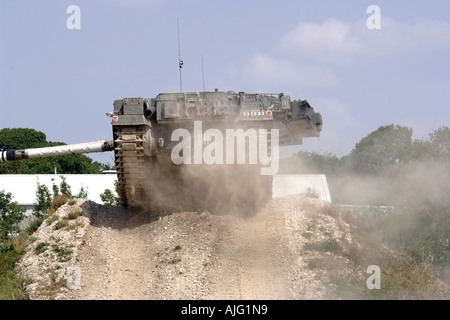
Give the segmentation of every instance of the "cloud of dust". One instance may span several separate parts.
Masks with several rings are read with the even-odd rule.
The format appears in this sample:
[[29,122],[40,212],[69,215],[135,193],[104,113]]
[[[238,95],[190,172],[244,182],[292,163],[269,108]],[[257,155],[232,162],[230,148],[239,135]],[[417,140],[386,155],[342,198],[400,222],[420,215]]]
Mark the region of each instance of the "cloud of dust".
[[[304,161],[295,156],[288,161],[282,161],[282,173],[326,173],[327,181],[329,186],[332,202],[338,205],[360,205],[365,206],[360,208],[356,206],[352,209],[362,228],[367,231],[377,240],[400,252],[408,253],[415,261],[428,262],[448,270],[446,274],[450,275],[450,164],[448,157],[424,153],[420,159],[416,158],[405,163],[395,163],[380,174],[358,174],[352,168],[338,165],[333,167],[334,162],[329,163],[322,172],[318,163],[313,163],[306,156]],[[377,252],[366,252],[371,255]]]
[[[201,164],[195,164],[194,159],[195,153],[191,152],[192,161],[188,164],[174,164],[170,154],[160,153],[153,159],[149,159],[146,165],[146,181],[145,185],[147,198],[140,201],[140,205],[148,210],[169,211],[200,211],[207,210],[212,213],[221,215],[226,214],[244,217],[253,216],[265,202],[271,198],[272,186],[272,175],[261,175],[261,167],[265,168],[271,165],[262,165],[259,161],[255,164],[250,164],[249,160],[253,155],[249,145],[247,136],[246,149],[246,162],[239,165],[237,160],[238,154],[234,152],[235,161],[231,164],[227,161],[223,161],[223,164]],[[222,157],[226,158],[226,128],[222,126],[224,153]],[[236,152],[237,141],[240,137],[236,137],[234,145]],[[205,141],[203,149],[212,141]],[[195,147],[192,137],[192,151]],[[231,123],[228,128],[233,128]],[[203,131],[207,129],[205,124]]]
[[427,201],[444,206],[448,206],[450,201],[448,195],[450,191],[450,168],[449,163],[444,161],[428,160],[404,165],[391,175],[367,175],[351,173],[332,175],[327,176],[333,200],[339,203],[344,204],[379,205],[408,206],[414,203]]

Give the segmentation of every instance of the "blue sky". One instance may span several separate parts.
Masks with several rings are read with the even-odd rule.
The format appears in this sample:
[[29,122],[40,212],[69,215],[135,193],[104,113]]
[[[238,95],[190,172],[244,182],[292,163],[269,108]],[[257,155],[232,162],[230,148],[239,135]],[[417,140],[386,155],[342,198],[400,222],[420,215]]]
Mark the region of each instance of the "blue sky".
[[[432,131],[450,124],[450,1],[363,1],[359,0],[277,1],[156,0],[38,1],[1,0],[0,8],[0,128],[26,127],[45,132],[48,140],[76,143],[112,138],[110,119],[104,113],[111,111],[113,100],[131,96],[152,97],[161,92],[179,91],[177,35],[177,18],[180,23],[181,55],[184,62],[183,75],[183,91],[202,91],[201,55],[204,62],[206,90],[261,92],[283,92],[295,99],[306,99],[323,116],[324,129],[320,138],[305,139],[304,145],[291,149],[334,153],[341,156],[349,153],[358,141],[380,126],[393,123],[413,128],[413,139],[427,138]],[[381,9],[381,29],[368,30],[366,22],[370,15],[365,10],[374,3]],[[66,22],[70,15],[66,11],[69,5],[79,5],[81,29],[67,29]],[[95,160],[113,163],[113,153],[90,155]]]

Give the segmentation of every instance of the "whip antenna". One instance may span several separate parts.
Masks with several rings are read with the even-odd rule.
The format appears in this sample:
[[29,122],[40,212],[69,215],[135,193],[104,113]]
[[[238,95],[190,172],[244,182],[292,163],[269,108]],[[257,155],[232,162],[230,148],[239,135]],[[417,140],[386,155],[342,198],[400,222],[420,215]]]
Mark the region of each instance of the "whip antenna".
[[203,58],[203,53],[201,56],[202,72],[203,86],[203,90],[205,93],[205,80],[204,73]]
[[183,92],[182,87],[182,74],[181,70],[183,65],[183,61],[181,60],[180,45],[180,38],[179,25],[179,21],[177,17],[177,22],[178,40],[178,49],[179,65],[179,69],[180,87],[180,92]]

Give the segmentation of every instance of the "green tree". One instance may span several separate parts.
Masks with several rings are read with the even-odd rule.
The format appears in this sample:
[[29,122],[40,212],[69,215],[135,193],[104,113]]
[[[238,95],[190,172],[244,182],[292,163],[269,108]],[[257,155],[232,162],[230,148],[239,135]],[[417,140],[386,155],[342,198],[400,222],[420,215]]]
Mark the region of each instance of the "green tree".
[[88,187],[86,187],[86,190],[82,185],[79,192],[77,195],[74,196],[77,198],[88,198]]
[[40,184],[39,181],[37,182],[36,199],[34,206],[33,215],[37,217],[37,218],[41,218],[45,216],[51,206],[51,195],[50,191],[46,185],[44,184]]
[[64,176],[60,176],[61,181],[59,189],[61,194],[63,194],[67,196],[68,198],[72,197],[72,194],[70,185],[66,182],[66,178]]
[[12,194],[8,192],[7,194],[3,189],[0,193],[0,242],[8,239],[10,233],[16,233],[20,231],[19,226],[20,221],[24,218],[25,209],[21,208],[16,202],[12,202]]
[[99,194],[102,201],[105,205],[110,205],[121,206],[121,201],[119,189],[119,185],[118,181],[115,181],[115,193],[109,189],[105,189],[104,193]]
[[5,128],[0,131],[0,146],[5,146],[9,149],[21,149],[41,147],[47,146],[46,136],[43,132],[37,131],[33,129],[23,128]]
[[407,159],[406,163],[412,163],[421,161],[425,161],[429,160],[434,159],[438,156],[438,152],[432,145],[430,141],[426,140],[416,140],[412,142],[412,143],[409,149],[406,154],[406,159]]
[[441,157],[448,161],[450,161],[450,128],[446,126],[442,127],[438,128],[440,129],[434,131],[430,135],[430,142],[432,146],[440,156]]
[[[448,267],[450,260],[450,188],[450,132],[448,127],[442,127],[430,134],[429,139],[410,141],[410,129],[398,126],[386,126],[362,139],[350,156],[352,166],[348,168],[359,173],[378,173],[381,179],[370,179],[371,182],[382,182],[383,188],[373,186],[363,190],[367,193],[380,191],[381,203],[393,205],[395,209],[384,220],[376,229],[377,235],[419,262],[428,262],[437,266]],[[362,177],[355,175],[348,180],[348,185],[352,185]],[[380,165],[370,167],[364,166],[368,163],[375,163]],[[388,176],[395,171],[395,175]]]
[[412,143],[412,129],[410,128],[392,124],[380,127],[378,129],[362,139],[355,147],[350,154],[351,167],[356,173],[371,174],[391,174],[397,167],[405,162],[410,147]]
[[[61,174],[97,174],[101,172],[102,165],[97,162],[93,162],[92,159],[82,154],[76,154],[74,155],[69,155],[37,159],[28,159],[17,161],[11,161],[0,163],[0,174],[49,174],[54,173],[55,169]],[[6,147],[6,150],[48,147],[52,146],[67,145],[62,142],[50,142],[46,140],[46,135],[42,132],[26,128],[5,128],[0,131],[0,147]]]
[[59,188],[55,183],[55,179],[53,178],[51,179],[52,183],[52,188],[53,198],[57,197],[58,195],[59,197]]

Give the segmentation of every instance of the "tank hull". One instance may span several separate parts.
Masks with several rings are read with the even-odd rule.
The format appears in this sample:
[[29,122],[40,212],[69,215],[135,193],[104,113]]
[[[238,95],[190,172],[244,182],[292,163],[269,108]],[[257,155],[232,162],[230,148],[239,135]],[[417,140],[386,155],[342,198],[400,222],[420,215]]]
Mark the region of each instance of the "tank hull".
[[271,197],[272,176],[278,169],[278,151],[280,146],[302,144],[303,138],[319,136],[322,129],[322,117],[304,100],[292,100],[284,94],[230,92],[217,91],[211,92],[194,92],[162,93],[153,98],[126,98],[114,101],[114,111],[106,114],[111,117],[113,139],[86,143],[33,149],[0,151],[0,162],[32,158],[50,157],[71,154],[113,151],[122,205],[127,207],[200,209],[205,208],[218,212],[230,212],[237,208],[241,211],[244,207],[250,212]]
[[[111,114],[114,140],[116,165],[120,189],[122,205],[147,207],[154,205],[161,207],[178,206],[186,208],[188,205],[211,208],[217,211],[228,211],[235,207],[256,207],[271,195],[271,175],[261,175],[261,169],[268,166],[258,159],[261,151],[261,141],[265,142],[265,156],[275,156],[273,147],[276,141],[276,147],[301,144],[304,137],[318,137],[322,128],[322,117],[316,113],[306,100],[292,100],[283,94],[253,94],[216,91],[212,92],[162,93],[153,98],[126,98],[114,101],[114,110]],[[212,142],[222,147],[214,148],[214,161],[204,156]],[[179,146],[187,137],[177,132],[187,133],[189,156],[186,156],[186,147],[180,153]],[[227,144],[230,140],[227,134],[231,132],[243,132],[243,135],[233,135],[234,146],[230,149]],[[243,140],[246,145],[243,157],[239,158],[238,145]],[[251,149],[251,141],[256,141],[257,149]],[[276,133],[277,141],[272,140],[273,133]],[[229,150],[233,150],[233,157],[229,156]],[[258,155],[254,159],[255,150]],[[222,153],[219,158],[217,152]]]

